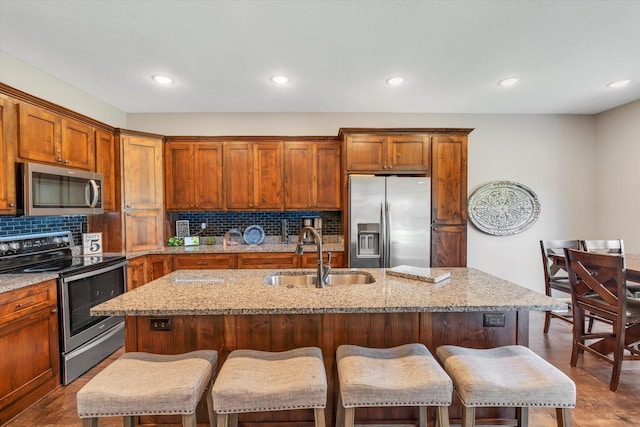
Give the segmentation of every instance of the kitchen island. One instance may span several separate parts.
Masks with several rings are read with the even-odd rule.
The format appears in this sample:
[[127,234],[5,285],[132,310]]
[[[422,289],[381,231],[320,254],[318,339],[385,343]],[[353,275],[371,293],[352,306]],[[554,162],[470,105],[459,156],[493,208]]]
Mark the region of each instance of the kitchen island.
[[[394,275],[384,269],[359,269],[376,280],[369,284],[331,285],[319,290],[312,285],[264,285],[264,277],[274,272],[269,270],[185,270],[177,271],[93,308],[92,315],[126,315],[126,350],[160,353],[178,353],[199,349],[219,350],[221,365],[231,350],[245,348],[269,351],[282,351],[297,347],[316,346],[322,348],[329,384],[326,416],[329,426],[334,425],[337,388],[335,350],[341,343],[375,347],[389,347],[412,342],[422,342],[434,353],[438,345],[451,344],[482,348],[513,344],[528,345],[528,312],[532,310],[555,310],[564,308],[566,304],[472,268],[431,269],[433,277],[450,272],[450,278],[436,284]],[[307,426],[314,418],[311,410],[240,415],[241,426]],[[418,416],[415,408],[376,408],[356,411],[356,422],[411,422]],[[512,418],[515,412],[504,409],[488,409],[477,414],[484,418]],[[143,424],[180,422],[170,417],[148,417],[141,420]],[[451,416],[459,419],[459,404],[454,401]],[[203,406],[198,413],[199,421],[207,418]],[[298,270],[285,270],[290,275]],[[347,272],[335,268],[334,273]],[[312,274],[315,270],[303,270]]]

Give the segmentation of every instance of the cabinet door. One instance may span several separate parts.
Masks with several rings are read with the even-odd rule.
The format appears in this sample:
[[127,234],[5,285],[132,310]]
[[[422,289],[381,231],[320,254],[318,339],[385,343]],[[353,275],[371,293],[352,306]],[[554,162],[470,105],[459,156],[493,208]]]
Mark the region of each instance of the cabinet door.
[[347,171],[376,171],[386,169],[386,162],[387,154],[386,141],[387,137],[382,135],[348,135],[346,141],[346,167]]
[[314,182],[314,171],[313,144],[308,142],[284,142],[284,189],[285,203],[284,207],[287,209],[306,209],[311,208],[315,205],[313,196],[317,187],[316,182]]
[[[317,267],[317,253],[310,252],[304,253],[300,256],[300,268],[313,268]],[[343,267],[344,257],[344,252],[332,252],[331,266],[337,268]],[[323,252],[323,262],[325,266],[328,259],[328,252]]]
[[59,116],[40,108],[24,103],[18,105],[19,113],[19,126],[18,155],[21,159],[30,160],[55,164],[61,164],[63,160],[60,143],[61,137],[61,121]]
[[154,138],[145,138],[129,136],[122,136],[123,167],[124,201],[125,209],[162,209],[163,205],[162,140]]
[[444,225],[437,225],[432,227],[431,256],[431,267],[466,267],[467,258],[466,253],[467,225],[450,226]]
[[146,263],[147,273],[146,278],[148,282],[159,278],[173,271],[173,264],[171,255],[146,255]]
[[146,260],[144,256],[128,259],[127,276],[127,290],[130,291],[147,283],[147,277]]
[[254,194],[252,207],[258,209],[282,209],[283,205],[282,188],[283,190],[282,155],[283,146],[282,142],[253,143],[254,156],[253,173],[253,182]]
[[100,130],[96,130],[96,172],[103,174],[102,188],[103,198],[103,207],[106,213],[119,210],[119,191],[117,190],[118,184],[116,177],[119,161],[119,154],[116,147],[113,135],[105,131]]
[[451,224],[466,224],[467,216],[467,135],[446,134],[438,135],[432,135],[432,222],[442,225]]
[[316,177],[314,181],[315,197],[315,207],[321,209],[340,209],[341,205],[340,160],[340,148],[338,143],[317,143],[315,153],[315,171]]
[[411,134],[409,135],[396,135],[388,137],[388,169],[395,171],[411,171],[416,172],[429,170],[429,135],[417,134]]
[[94,128],[88,125],[72,119],[67,118],[63,118],[62,121],[61,153],[62,157],[62,163],[67,166],[89,170],[95,170],[95,147]]
[[15,131],[13,115],[13,110],[10,106],[10,102],[7,99],[0,97],[0,170],[3,170],[0,174],[0,214],[16,214],[16,194],[15,171]]
[[224,171],[225,193],[226,209],[243,209],[253,207],[253,151],[250,143],[240,142],[226,142],[224,149]]
[[165,201],[167,210],[189,210],[194,208],[194,144],[185,142],[168,142],[165,147]]
[[199,143],[194,146],[194,165],[192,169],[195,177],[194,182],[194,195],[195,209],[204,210],[219,210],[224,208],[222,170],[223,144],[218,142],[212,142],[210,143]]
[[151,209],[147,210],[129,210],[125,212],[125,245],[126,251],[138,251],[155,249],[163,247],[163,215],[162,210]]
[[0,294],[0,346],[3,350],[0,360],[0,423],[9,420],[60,385],[60,362],[56,290],[56,282],[52,280],[47,282]]

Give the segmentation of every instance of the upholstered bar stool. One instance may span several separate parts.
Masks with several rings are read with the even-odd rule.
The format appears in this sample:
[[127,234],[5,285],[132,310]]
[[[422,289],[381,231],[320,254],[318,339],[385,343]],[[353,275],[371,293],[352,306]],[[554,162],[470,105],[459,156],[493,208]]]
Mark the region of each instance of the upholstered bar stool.
[[321,349],[314,347],[305,347],[282,352],[268,352],[252,350],[233,350],[224,363],[212,388],[213,404],[219,427],[237,426],[239,413],[275,411],[302,409],[314,409],[315,423],[316,427],[324,427],[327,390],[327,381]]
[[398,347],[377,349],[350,345],[342,345],[338,347],[336,354],[339,382],[339,394],[336,427],[353,427],[356,407],[364,407],[419,406],[419,427],[426,427],[426,410],[429,405],[437,407],[437,420],[440,427],[449,427],[448,408],[452,402],[453,382],[423,344],[407,344]]
[[[205,390],[211,383],[217,368],[218,353],[213,350],[200,350],[176,355],[165,355],[135,352],[126,353],[100,372],[78,391],[77,396],[78,415],[82,418],[83,427],[98,427],[98,417],[122,416],[126,427],[133,426],[134,416],[157,415],[182,415],[183,427],[196,427],[196,408]],[[209,393],[206,393],[211,427],[215,427],[216,423]]]
[[555,407],[558,427],[571,427],[571,408],[575,408],[576,398],[576,391],[574,382],[559,370],[526,347],[514,345],[489,349],[473,349],[447,345],[438,348],[436,354],[453,380],[455,388],[463,405],[463,414],[462,427],[473,427],[475,423],[475,407],[517,407],[518,426],[528,427],[528,407]]

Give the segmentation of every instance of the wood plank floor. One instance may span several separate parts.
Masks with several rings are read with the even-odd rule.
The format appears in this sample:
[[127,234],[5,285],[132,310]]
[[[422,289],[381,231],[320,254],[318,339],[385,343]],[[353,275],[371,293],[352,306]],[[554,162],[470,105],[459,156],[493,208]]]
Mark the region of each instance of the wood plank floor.
[[[577,406],[573,413],[573,426],[578,427],[640,427],[640,362],[624,362],[618,392],[610,392],[608,388],[611,371],[610,365],[589,355],[581,356],[577,368],[571,368],[569,364],[571,345],[571,325],[554,319],[548,335],[542,334],[543,313],[533,312],[530,321],[530,348],[570,376],[577,383]],[[2,427],[78,427],[82,424],[76,414],[75,394],[89,379],[122,353],[120,350],[67,387],[62,386]],[[530,427],[552,427],[556,426],[554,409],[530,408]],[[100,427],[122,427],[122,418],[100,418]]]

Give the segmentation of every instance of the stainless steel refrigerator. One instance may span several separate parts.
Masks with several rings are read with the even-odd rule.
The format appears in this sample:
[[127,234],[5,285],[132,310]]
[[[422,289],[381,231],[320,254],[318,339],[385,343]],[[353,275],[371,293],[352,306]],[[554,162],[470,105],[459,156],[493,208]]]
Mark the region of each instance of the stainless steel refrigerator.
[[430,194],[430,177],[364,176],[350,176],[349,181],[349,267],[372,268],[393,267],[399,265],[409,265],[419,267],[430,267],[430,213],[431,209]]

